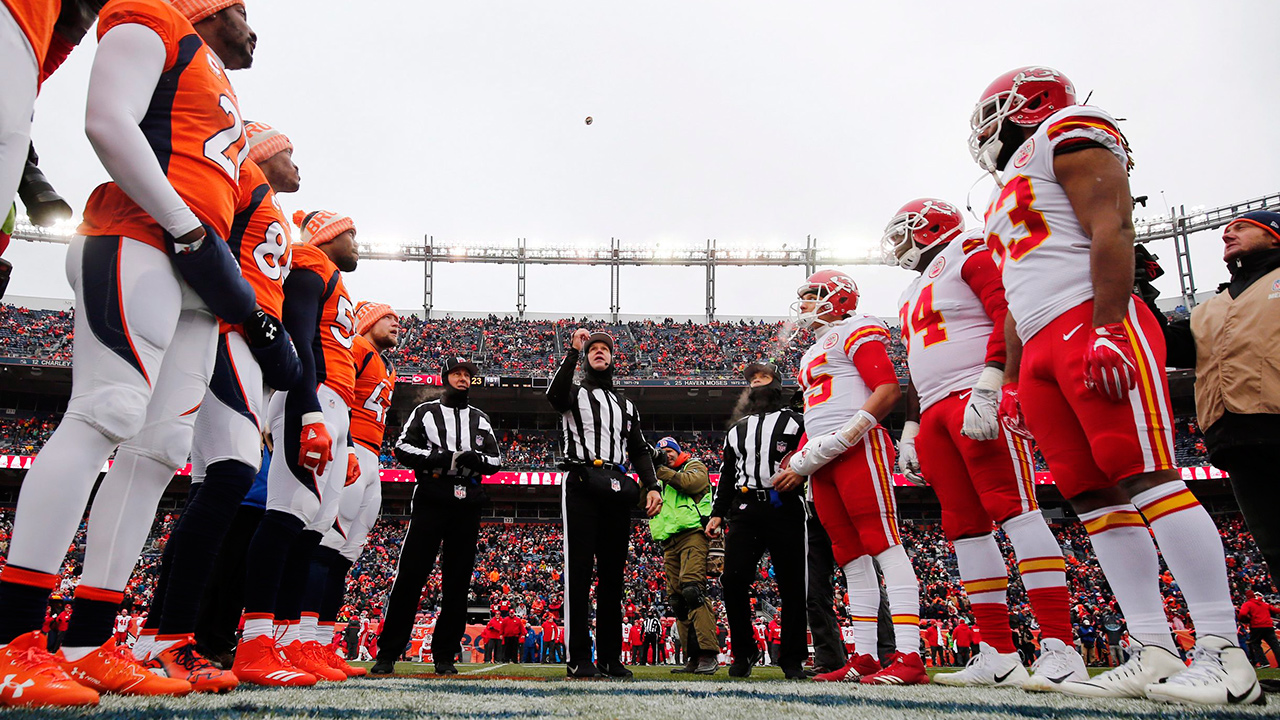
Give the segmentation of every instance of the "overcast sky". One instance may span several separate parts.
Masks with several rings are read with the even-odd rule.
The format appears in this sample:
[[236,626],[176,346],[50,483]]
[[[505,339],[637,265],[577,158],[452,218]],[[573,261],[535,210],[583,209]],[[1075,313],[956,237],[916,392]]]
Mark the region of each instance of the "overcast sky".
[[[327,208],[353,216],[362,240],[419,242],[428,233],[440,244],[547,243],[607,245],[611,235],[631,244],[801,244],[810,233],[826,248],[874,245],[891,213],[910,198],[932,194],[963,206],[980,172],[967,153],[968,120],[974,103],[991,79],[1013,67],[1040,63],[1061,69],[1092,102],[1120,118],[1134,151],[1133,191],[1152,198],[1143,215],[1163,213],[1164,202],[1211,207],[1280,190],[1280,96],[1273,83],[1280,63],[1279,2],[1115,2],[1106,4],[909,2],[571,1],[386,2],[248,0],[248,15],[260,38],[253,69],[232,74],[245,118],[269,122],[292,137],[303,178],[302,192],[281,199],[286,210]],[[78,211],[93,187],[107,178],[83,135],[84,97],[93,48],[90,39],[45,86],[37,106],[34,135],[46,173]],[[700,314],[704,307],[702,268],[631,269],[622,271],[623,313]],[[533,268],[528,271],[529,311],[575,314],[608,311],[608,268]],[[516,299],[515,267],[436,265],[436,309],[514,311]],[[718,311],[724,315],[784,315],[803,271],[728,268],[718,274]],[[366,261],[347,281],[353,296],[408,308],[421,307],[422,266]],[[16,264],[10,295],[71,297],[62,269],[63,248],[16,242],[5,255]],[[853,268],[867,312],[894,316],[897,296],[912,276],[895,268]],[[1199,287],[1208,289],[1225,277],[1217,231],[1193,239]],[[1154,247],[1170,273],[1162,289],[1178,292],[1172,245]],[[975,210],[984,206],[992,184],[982,179],[970,194]]]

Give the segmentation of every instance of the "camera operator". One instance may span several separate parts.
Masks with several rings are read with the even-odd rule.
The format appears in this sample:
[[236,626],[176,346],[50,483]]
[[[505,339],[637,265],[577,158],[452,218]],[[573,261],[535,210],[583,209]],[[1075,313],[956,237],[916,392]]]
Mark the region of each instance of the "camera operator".
[[650,521],[650,530],[655,541],[663,544],[667,596],[674,613],[686,662],[672,673],[714,674],[718,669],[715,622],[707,600],[707,560],[709,540],[702,530],[712,511],[712,495],[707,465],[683,451],[675,438],[664,437],[656,444],[653,455],[658,479],[662,484],[662,511]]
[[437,552],[441,552],[441,610],[430,644],[437,674],[457,674],[454,659],[460,651],[466,624],[468,590],[474,569],[481,510],[487,499],[481,488],[481,478],[499,471],[501,458],[493,426],[485,413],[469,404],[468,393],[478,368],[462,357],[448,357],[439,373],[446,389],[440,397],[417,406],[405,423],[393,451],[398,462],[414,471],[416,481],[411,506],[411,518],[386,606],[384,626],[378,641],[378,656],[372,674],[390,674],[398,657],[408,643],[425,583],[434,568]]
[[[632,677],[632,673],[620,662],[623,588],[623,577],[631,528],[631,508],[642,505],[650,518],[663,507],[650,453],[640,431],[639,416],[634,404],[613,390],[614,340],[610,335],[578,329],[547,391],[548,402],[562,415],[563,448],[565,476],[562,499],[565,553],[565,597],[563,606],[568,677]],[[589,611],[590,585],[593,567],[597,570],[596,646],[598,663],[592,663]],[[574,382],[575,369],[584,353],[586,357],[581,383]],[[639,483],[624,471],[628,461],[634,466]]]
[[[1270,568],[1273,581],[1280,588],[1280,524],[1275,509],[1280,502],[1280,487],[1275,478],[1275,461],[1280,452],[1280,365],[1276,361],[1280,332],[1280,313],[1276,312],[1280,283],[1280,213],[1262,210],[1242,214],[1223,228],[1224,258],[1232,279],[1220,287],[1218,294],[1196,307],[1189,318],[1169,323],[1138,279],[1138,289],[1164,327],[1168,367],[1195,368],[1195,406],[1211,464],[1227,472],[1243,516]],[[1141,276],[1144,262],[1137,265]]]
[[750,386],[740,397],[725,440],[719,487],[706,532],[709,538],[718,534],[726,518],[725,567],[721,579],[734,656],[729,672],[730,677],[748,677],[759,656],[751,623],[750,590],[764,552],[769,551],[775,572],[782,608],[780,665],[787,679],[804,679],[803,665],[808,655],[806,637],[806,515],[803,477],[782,467],[784,459],[798,447],[803,430],[803,415],[790,408],[785,400],[777,367],[770,363],[752,363],[743,372]]

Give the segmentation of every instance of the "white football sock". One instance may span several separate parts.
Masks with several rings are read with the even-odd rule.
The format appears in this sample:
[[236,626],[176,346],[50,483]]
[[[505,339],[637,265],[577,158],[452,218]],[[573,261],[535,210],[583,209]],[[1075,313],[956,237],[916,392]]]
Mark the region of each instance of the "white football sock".
[[863,555],[847,563],[843,568],[846,578],[855,643],[855,653],[875,656],[877,644],[877,622],[879,603],[879,584],[870,555]]
[[899,653],[908,654],[920,654],[919,601],[919,591],[918,580],[904,547],[896,544],[875,557],[883,575],[894,626],[896,648]]
[[1134,504],[1105,507],[1079,516],[1089,534],[1099,563],[1127,622],[1131,636],[1146,645],[1157,645],[1177,655],[1166,616],[1158,582],[1159,565],[1155,547],[1147,527]]

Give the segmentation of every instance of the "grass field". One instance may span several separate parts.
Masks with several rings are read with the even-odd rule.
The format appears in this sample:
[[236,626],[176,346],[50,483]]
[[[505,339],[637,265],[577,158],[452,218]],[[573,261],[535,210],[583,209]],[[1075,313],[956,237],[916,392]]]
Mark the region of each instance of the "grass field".
[[[994,718],[1050,718],[1100,720],[1113,717],[1152,720],[1184,718],[1247,718],[1280,716],[1275,705],[1212,709],[1166,706],[1144,701],[1098,701],[1054,695],[1035,695],[1012,689],[967,689],[933,686],[890,688],[784,681],[778,668],[756,668],[750,681],[730,680],[724,668],[715,676],[688,679],[670,675],[670,666],[632,668],[637,678],[631,681],[567,681],[562,665],[459,665],[460,675],[446,679],[430,676],[431,665],[400,663],[395,677],[362,679],[292,691],[246,687],[224,695],[163,699],[106,697],[98,708],[79,710],[11,710],[0,713],[5,718],[59,718],[236,720],[302,718],[320,720],[406,720],[419,717],[517,720],[524,718],[621,718],[651,720],[662,718],[734,720],[793,718],[899,720]],[[1279,676],[1270,670],[1265,677]]]

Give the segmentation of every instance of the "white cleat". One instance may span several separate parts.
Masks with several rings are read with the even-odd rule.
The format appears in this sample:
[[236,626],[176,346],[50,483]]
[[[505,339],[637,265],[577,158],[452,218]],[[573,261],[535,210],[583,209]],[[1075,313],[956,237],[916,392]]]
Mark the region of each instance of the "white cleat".
[[1032,665],[1032,674],[1022,685],[1023,690],[1033,692],[1058,692],[1064,682],[1082,682],[1090,680],[1084,660],[1074,648],[1055,638],[1044,638],[1041,643],[1041,654]]
[[1028,674],[1017,653],[1002,654],[985,642],[980,642],[978,651],[962,671],[951,673],[940,673],[933,676],[933,682],[949,686],[974,687],[1009,686],[1018,687],[1028,679]]
[[1243,651],[1235,642],[1219,636],[1208,635],[1198,639],[1193,652],[1190,666],[1165,680],[1151,683],[1146,688],[1146,696],[1152,700],[1207,705],[1218,705],[1264,703],[1256,672]]
[[1186,666],[1176,655],[1161,647],[1153,645],[1142,645],[1135,640],[1131,642],[1134,647],[1132,656],[1123,664],[1089,680],[1063,682],[1059,687],[1060,692],[1072,695],[1102,698],[1146,698],[1146,688],[1154,683],[1158,683],[1185,670]]

